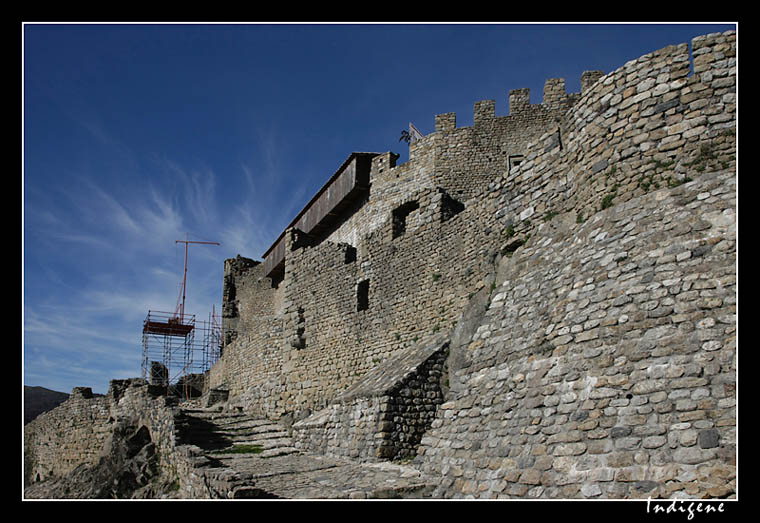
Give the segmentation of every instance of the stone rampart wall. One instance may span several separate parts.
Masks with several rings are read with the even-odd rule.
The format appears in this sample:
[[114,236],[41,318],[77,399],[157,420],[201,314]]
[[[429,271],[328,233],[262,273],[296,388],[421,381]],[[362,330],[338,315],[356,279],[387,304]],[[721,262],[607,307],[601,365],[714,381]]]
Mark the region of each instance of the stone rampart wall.
[[[507,116],[496,116],[494,112],[494,100],[476,102],[474,122],[472,126],[459,128],[451,128],[451,124],[437,127],[435,146],[436,153],[434,170],[431,174],[434,186],[442,188],[455,198],[462,200],[467,200],[479,194],[497,176],[508,170],[511,163],[524,155],[528,145],[536,140],[549,128],[559,120],[562,113],[543,104],[528,105],[515,113]],[[564,82],[560,88],[564,96]]]
[[558,216],[538,229],[528,242],[500,262],[489,307],[464,349],[469,357],[452,378],[452,393],[440,409],[432,430],[423,439],[418,461],[427,472],[443,478],[438,497],[547,497],[551,498],[720,497],[735,493],[736,425],[736,180],[732,170],[706,174],[676,188],[665,188],[611,207],[578,225],[571,214]]
[[[439,190],[412,193],[407,202],[414,202],[417,208],[406,216],[406,232],[394,238],[394,222],[391,218],[366,238],[354,261],[346,262],[345,247],[326,241],[318,245],[289,251],[284,282],[286,299],[285,347],[282,353],[285,387],[283,408],[287,411],[302,411],[320,409],[376,366],[400,351],[406,350],[425,337],[452,329],[470,293],[484,285],[481,277],[492,268],[493,254],[502,239],[485,225],[479,215],[464,209],[452,216],[445,213],[447,195]],[[361,285],[366,285],[365,304],[360,304]]]
[[77,387],[73,389],[68,399],[56,408],[41,415],[24,427],[24,443],[25,481],[38,481],[66,474],[81,464],[95,464],[110,434],[111,425],[110,416],[110,400],[105,396],[93,394],[90,388]]
[[69,398],[56,408],[43,414],[24,427],[25,481],[39,481],[64,476],[80,465],[95,465],[107,450],[116,423],[127,422],[136,428],[145,426],[149,429],[151,440],[158,448],[162,472],[176,477],[177,466],[174,450],[174,413],[172,401],[156,391],[142,379],[112,380],[107,395],[94,395],[89,388],[74,388]]
[[598,79],[565,114],[559,125],[543,135],[531,148],[523,163],[493,181],[485,198],[498,198],[499,220],[503,226],[512,225],[516,231],[529,233],[536,223],[556,213],[573,212],[580,221],[609,206],[666,186],[675,186],[710,170],[714,171],[736,166],[736,63],[735,32],[698,37],[693,41],[694,71],[690,77],[688,45],[671,46],[644,56]]
[[676,46],[647,55],[598,80],[568,111],[565,119],[533,145],[524,162],[494,182],[482,201],[496,200],[494,217],[513,234],[513,247],[502,251],[489,310],[464,348],[452,347],[461,365],[452,380],[452,398],[442,406],[433,429],[423,441],[419,459],[429,471],[445,478],[437,494],[450,497],[720,497],[735,493],[736,421],[735,403],[736,311],[735,35],[729,32],[694,39],[694,75],[688,76],[687,46]]
[[[480,149],[494,149],[488,172],[479,172],[477,179],[465,182],[469,191],[486,189],[488,177],[507,168],[509,155],[501,144],[513,151],[524,150],[529,131],[517,137],[518,123],[531,121],[546,126],[552,112],[540,105],[526,105],[518,116],[494,117],[491,104],[476,104],[476,126],[458,129],[451,118],[448,126],[410,146],[411,161],[396,167],[392,153],[376,156],[372,164],[370,197],[320,241],[287,235],[285,276],[275,292],[281,293],[282,310],[272,311],[282,318],[282,332],[270,316],[254,313],[261,303],[270,303],[270,282],[255,268],[235,277],[235,310],[240,312],[235,324],[245,339],[227,346],[219,364],[210,372],[210,385],[229,387],[231,398],[244,393],[249,410],[263,410],[275,417],[292,411],[305,412],[324,407],[334,397],[382,361],[431,333],[451,329],[469,294],[483,286],[482,275],[487,272],[499,243],[505,240],[491,230],[486,220],[492,219],[477,201],[471,211],[468,204],[435,183],[440,182],[457,189],[469,164],[482,156],[454,153],[471,148],[468,141],[476,134],[482,135]],[[359,310],[358,295],[361,282],[367,285],[367,310]],[[405,223],[402,234],[396,230],[397,211],[405,206],[414,207],[402,217]],[[474,173],[480,166],[469,166]]]

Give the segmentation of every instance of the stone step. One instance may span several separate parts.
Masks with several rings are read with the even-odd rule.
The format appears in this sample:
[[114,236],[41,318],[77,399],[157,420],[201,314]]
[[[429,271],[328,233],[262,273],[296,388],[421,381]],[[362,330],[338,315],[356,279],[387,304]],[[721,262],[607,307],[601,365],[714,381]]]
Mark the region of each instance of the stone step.
[[229,425],[216,425],[220,430],[228,432],[247,432],[256,433],[279,432],[284,432],[284,428],[280,425],[269,422],[267,423],[257,423],[249,422],[249,423]]
[[294,447],[290,446],[283,446],[269,449],[265,449],[260,455],[261,457],[266,458],[278,456],[282,456],[301,452],[300,450]]
[[282,426],[267,420],[253,419],[237,420],[233,422],[220,422],[215,420],[203,419],[185,419],[178,422],[178,426],[184,431],[191,432],[214,432],[228,434],[252,433],[285,432]]
[[226,438],[204,439],[199,438],[194,440],[188,439],[183,439],[180,443],[196,445],[200,448],[214,448],[219,449],[226,448],[230,448],[234,446],[249,445],[258,445],[265,449],[286,446],[292,446],[292,441],[288,436],[275,438],[251,438],[249,437],[233,439]]
[[190,442],[194,441],[203,442],[240,442],[252,440],[266,441],[269,440],[291,439],[287,433],[283,432],[253,433],[236,433],[212,432],[182,432],[179,436],[179,440]]
[[253,427],[280,426],[280,425],[269,420],[251,417],[244,418],[236,418],[228,420],[213,420],[212,422],[218,426],[231,427]]
[[269,449],[283,447],[288,447],[292,446],[292,440],[288,437],[283,437],[279,438],[264,439],[256,438],[251,438],[236,440],[233,445],[258,445],[265,449]]
[[203,423],[212,423],[218,425],[226,425],[245,422],[261,422],[266,421],[242,414],[192,414],[184,413],[180,420],[181,421]]
[[277,455],[288,452],[293,448],[292,440],[282,426],[270,420],[259,418],[242,413],[211,411],[200,409],[184,409],[177,422],[178,441],[184,444],[192,444],[216,456],[220,451],[243,445],[256,445],[269,455]]
[[221,449],[209,452],[208,456],[220,462],[238,462],[242,459],[253,458],[269,458],[279,456],[283,456],[300,452],[301,451],[291,446],[276,446],[269,448],[264,448],[262,445],[260,451],[242,452],[224,452],[224,450],[228,450],[234,447],[227,447],[227,449]]
[[433,486],[419,476],[419,472],[409,473],[408,467],[354,463],[347,460],[307,454],[293,446],[293,440],[281,426],[271,421],[241,414],[223,415],[218,412],[196,412],[185,413],[177,423],[177,440],[191,443],[201,449],[196,467],[197,473],[203,475],[207,484],[219,497],[232,498],[348,499],[353,498],[422,498]]
[[182,417],[220,421],[246,419],[264,419],[262,418],[258,418],[249,414],[241,412],[228,412],[182,409]]
[[274,434],[288,434],[282,427],[273,425],[254,427],[242,427],[238,428],[220,427],[214,425],[208,426],[192,425],[188,425],[180,426],[180,430],[185,434],[212,435],[219,435],[229,437],[237,437],[243,435],[260,435],[263,437]]

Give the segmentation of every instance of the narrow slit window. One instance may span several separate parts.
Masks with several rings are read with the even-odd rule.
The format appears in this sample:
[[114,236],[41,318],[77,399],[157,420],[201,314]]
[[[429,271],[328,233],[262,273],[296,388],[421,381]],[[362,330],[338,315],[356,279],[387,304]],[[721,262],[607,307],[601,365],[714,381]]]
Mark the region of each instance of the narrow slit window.
[[369,305],[369,280],[361,280],[357,285],[357,313],[368,309]]

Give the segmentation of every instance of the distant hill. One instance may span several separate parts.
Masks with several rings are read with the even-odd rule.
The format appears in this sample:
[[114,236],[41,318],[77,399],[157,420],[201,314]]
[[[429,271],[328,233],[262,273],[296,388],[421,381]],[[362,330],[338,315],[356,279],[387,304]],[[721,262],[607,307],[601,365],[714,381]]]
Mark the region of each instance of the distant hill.
[[36,386],[24,386],[24,424],[27,424],[39,415],[54,408],[67,399],[70,394],[55,391]]

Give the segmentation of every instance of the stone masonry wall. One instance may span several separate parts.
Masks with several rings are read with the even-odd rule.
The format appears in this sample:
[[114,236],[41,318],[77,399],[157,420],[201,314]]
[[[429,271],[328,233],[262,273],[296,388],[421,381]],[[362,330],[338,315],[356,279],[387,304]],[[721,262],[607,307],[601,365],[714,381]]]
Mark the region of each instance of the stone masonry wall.
[[[210,374],[248,409],[302,418],[326,406],[384,362],[411,349],[421,338],[451,331],[472,306],[470,298],[490,293],[491,306],[473,336],[452,346],[449,367],[452,388],[420,450],[420,465],[444,478],[440,493],[450,496],[634,497],[645,494],[717,493],[718,487],[704,478],[708,470],[731,488],[733,444],[733,384],[735,281],[736,55],[735,32],[697,37],[692,43],[694,71],[690,74],[688,45],[672,46],[641,57],[608,74],[584,73],[581,94],[565,94],[562,80],[548,80],[542,105],[529,105],[526,90],[510,91],[510,117],[494,117],[490,102],[477,102],[474,127],[457,129],[453,113],[436,116],[436,132],[411,144],[409,162],[396,166],[392,152],[374,157],[369,197],[318,243],[294,242],[300,231],[288,231],[284,279],[280,284],[282,312],[252,320]],[[383,404],[357,398],[350,412],[379,412]],[[517,121],[525,125],[525,138],[517,134]]]
[[[510,115],[497,117],[494,110],[495,105],[493,99],[476,102],[473,126],[461,128],[452,127],[456,117],[452,115],[444,121],[437,120],[436,129],[437,133],[435,167],[432,173],[434,186],[443,188],[453,197],[464,201],[478,195],[495,177],[506,171],[512,162],[524,155],[528,145],[537,139],[561,117],[562,110],[567,108],[569,102],[564,87],[564,79],[548,80],[543,104],[530,104],[510,97]],[[552,86],[557,92],[556,96],[552,94]]]
[[229,473],[208,473],[201,465],[207,462],[199,448],[190,445],[177,443],[177,429],[180,412],[178,399],[166,396],[164,387],[152,387],[142,378],[112,380],[107,395],[93,395],[88,388],[75,388],[68,400],[54,409],[43,414],[24,427],[24,469],[26,486],[42,481],[63,478],[77,467],[97,465],[101,457],[107,457],[117,432],[147,430],[156,450],[159,474],[154,480],[157,485],[172,486],[180,498],[202,499],[227,497],[229,489]]
[[[210,373],[212,387],[224,386],[249,409],[266,412],[273,417],[295,412],[300,416],[322,407],[379,363],[414,344],[424,336],[451,327],[470,293],[483,286],[481,279],[501,240],[489,227],[479,206],[470,212],[462,196],[487,189],[489,177],[508,168],[510,153],[525,152],[527,141],[559,116],[556,109],[568,100],[563,84],[548,97],[555,109],[523,102],[513,102],[516,115],[495,118],[491,101],[477,103],[474,127],[457,129],[453,116],[433,134],[410,145],[410,161],[397,167],[392,152],[373,158],[370,196],[321,241],[303,237],[299,230],[287,233],[285,275],[276,292],[281,294],[281,309],[268,308],[274,319],[257,306],[270,300],[269,281],[252,269],[236,279],[235,309],[241,311],[235,325],[243,339],[226,347],[220,362]],[[493,150],[481,166],[481,154],[464,154],[476,134],[481,143],[478,151]],[[409,205],[411,210],[404,214],[405,227],[401,235],[394,230],[398,211]],[[368,310],[358,310],[357,302],[360,285],[366,285]],[[252,293],[242,300],[241,281]],[[242,313],[248,300],[252,303],[246,316]],[[475,178],[465,176],[468,166]]]
[[[283,351],[284,389],[280,393],[285,411],[311,411],[323,408],[334,398],[379,364],[401,351],[407,350],[426,337],[452,328],[471,291],[483,286],[482,275],[490,269],[499,235],[490,231],[478,215],[468,212],[467,208],[452,216],[445,212],[447,197],[441,190],[414,193],[410,198],[418,207],[407,215],[405,233],[394,238],[392,220],[387,220],[385,224],[366,237],[355,261],[346,262],[345,246],[328,241],[291,251],[284,281],[286,301],[285,347]],[[359,297],[362,284],[366,285],[366,308],[360,307]]]
[[239,256],[225,261],[223,289],[223,306],[222,313],[225,345],[231,343],[239,332],[255,331],[257,326],[250,323],[263,316],[272,315],[279,309],[280,302],[278,290],[272,286],[271,280],[263,277],[263,267],[259,262]]
[[82,387],[75,387],[67,400],[56,408],[40,415],[24,428],[24,439],[25,477],[26,481],[37,480],[44,480],[50,477],[66,474],[82,463],[89,464],[95,463],[110,433],[110,403],[108,398],[102,395],[93,395],[91,389]]
[[[647,55],[602,78],[569,111],[557,129],[544,135],[520,165],[492,184],[490,197],[498,198],[494,216],[514,234],[512,248],[503,250],[490,309],[465,347],[451,347],[465,363],[452,380],[453,398],[442,406],[432,431],[423,441],[420,459],[428,471],[445,477],[438,495],[477,497],[722,497],[735,493],[735,331],[736,311],[735,34],[727,32],[694,39],[695,75],[683,77],[683,45]],[[650,162],[670,163],[673,170],[642,181],[639,175]],[[607,182],[615,173],[620,176],[612,199]],[[666,72],[676,70],[673,82]]]
[[219,362],[209,370],[206,382],[206,391],[220,388],[229,391],[229,395],[250,406],[249,411],[254,409],[262,414],[276,410],[270,391],[279,389],[282,384],[282,356],[281,347],[284,342],[283,316],[277,313],[282,311],[282,288],[273,287],[271,279],[263,276],[263,264],[250,259],[239,256],[225,261],[223,319],[223,327],[225,334],[225,343]]
[[285,342],[282,316],[271,315],[249,319],[250,328],[225,347],[219,361],[208,371],[207,390],[224,389],[229,391],[229,397],[257,414],[278,416],[284,412],[278,395],[283,387],[285,378],[282,372],[283,347]]
[[702,172],[736,166],[736,87],[735,32],[695,38],[693,43],[694,73],[689,77],[688,45],[671,46],[631,61],[619,69],[598,79],[566,113],[560,124],[542,136],[519,166],[494,179],[486,197],[498,198],[498,219],[503,226],[513,226],[516,231],[529,233],[536,222],[557,213],[573,211],[580,221],[609,206],[666,186],[674,186],[694,178]]
[[731,170],[708,174],[676,188],[664,188],[607,209],[579,225],[571,214],[561,215],[540,227],[530,241],[500,261],[495,291],[474,335],[465,346],[469,364],[461,367],[452,380],[452,392],[423,441],[417,460],[424,470],[443,479],[436,495],[444,497],[652,498],[723,497],[736,493],[736,273],[735,176]]
[[[394,153],[379,154],[372,162],[370,197],[344,221],[327,236],[330,241],[361,247],[364,237],[382,227],[393,209],[413,198],[413,194],[429,190],[442,190],[458,201],[463,202],[482,192],[493,179],[509,169],[510,164],[523,157],[529,144],[535,141],[547,130],[557,123],[563,113],[577,98],[579,94],[566,94],[563,79],[551,79],[546,82],[543,104],[530,104],[528,89],[513,90],[510,94],[510,114],[506,116],[495,116],[495,100],[482,100],[474,105],[474,124],[469,127],[457,127],[455,113],[436,115],[435,132],[409,144],[409,162],[396,166]],[[526,97],[515,96],[518,92]]]

